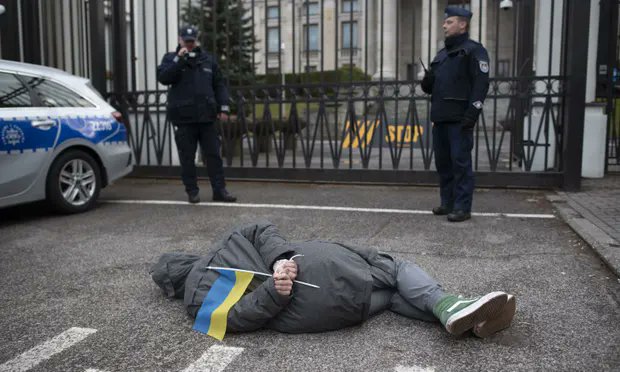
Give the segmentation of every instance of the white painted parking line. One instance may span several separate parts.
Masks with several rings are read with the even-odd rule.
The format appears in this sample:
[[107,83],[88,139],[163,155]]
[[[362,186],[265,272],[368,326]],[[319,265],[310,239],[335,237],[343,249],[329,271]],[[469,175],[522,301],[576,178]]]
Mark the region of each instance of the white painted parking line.
[[427,368],[416,366],[404,366],[398,365],[400,366],[395,367],[394,371],[397,372],[435,372],[435,368],[433,367]]
[[[300,205],[276,204],[233,203],[203,202],[196,204],[191,204],[187,202],[163,200],[99,200],[103,203],[122,204],[170,205],[201,206],[219,207],[240,208],[256,208],[279,209],[304,210],[339,211],[352,212],[382,213],[424,215],[429,215],[433,212],[426,210],[392,209],[374,208],[363,208],[330,206]],[[530,218],[535,219],[551,219],[556,217],[552,214],[534,214],[512,213],[495,213],[473,212],[471,216],[486,217]]]
[[0,366],[0,372],[17,371],[26,371],[32,368],[42,362],[83,340],[91,334],[98,331],[94,329],[73,327],[67,330],[55,337],[29,350],[15,358],[6,362]]
[[237,356],[243,352],[244,348],[234,347],[229,347],[218,345],[213,345],[197,360],[184,370],[182,372],[222,372]]

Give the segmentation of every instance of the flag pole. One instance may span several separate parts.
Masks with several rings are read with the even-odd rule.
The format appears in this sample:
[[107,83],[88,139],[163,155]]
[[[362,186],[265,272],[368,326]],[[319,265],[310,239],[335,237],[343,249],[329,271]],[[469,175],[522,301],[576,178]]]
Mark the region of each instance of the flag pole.
[[[254,271],[242,269],[230,268],[223,267],[207,266],[206,269],[218,270],[222,270],[235,271],[251,273],[257,275],[272,277],[273,275],[271,274]],[[320,289],[320,287],[316,285],[301,281],[295,280],[294,281],[294,282],[303,285],[308,286],[314,288]]]

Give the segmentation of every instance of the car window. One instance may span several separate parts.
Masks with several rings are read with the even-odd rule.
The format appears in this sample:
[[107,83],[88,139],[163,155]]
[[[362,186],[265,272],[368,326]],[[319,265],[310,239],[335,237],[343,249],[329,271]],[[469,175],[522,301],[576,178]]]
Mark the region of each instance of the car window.
[[30,95],[27,88],[12,74],[8,73],[0,73],[0,108],[23,107],[31,107],[32,104]]
[[61,85],[46,79],[40,78],[31,78],[28,82],[29,86],[33,88],[43,107],[94,107],[94,105],[77,93]]

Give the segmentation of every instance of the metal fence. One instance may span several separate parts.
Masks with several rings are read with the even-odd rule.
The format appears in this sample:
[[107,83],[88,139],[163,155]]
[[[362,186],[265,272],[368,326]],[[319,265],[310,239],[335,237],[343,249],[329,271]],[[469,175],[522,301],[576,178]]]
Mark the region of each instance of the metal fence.
[[[469,34],[484,44],[490,54],[491,82],[487,99],[475,132],[474,163],[478,185],[551,187],[563,185],[571,163],[564,158],[578,147],[570,134],[578,135],[579,127],[567,113],[580,104],[571,103],[571,69],[577,71],[585,63],[576,57],[586,55],[587,45],[580,46],[567,24],[583,29],[584,17],[572,13],[587,11],[582,2],[573,0],[549,0],[537,10],[536,0],[515,0],[511,9],[503,10],[495,0],[307,0],[122,0],[90,1],[81,0],[15,1],[23,10],[30,5],[41,15],[34,36],[23,36],[28,44],[43,36],[48,38],[34,62],[56,66],[91,78],[128,120],[139,175],[177,175],[178,158],[170,124],[166,118],[166,88],[155,81],[155,69],[164,52],[175,49],[178,25],[197,22],[204,30],[202,47],[215,52],[231,81],[231,99],[236,111],[229,121],[217,123],[222,136],[227,176],[241,178],[402,183],[435,183],[429,97],[420,90],[421,62],[427,66],[442,45],[443,7],[449,4],[468,7],[475,13]],[[75,21],[46,20],[49,11]],[[83,52],[71,47],[67,42],[83,45]],[[2,47],[3,57],[6,49],[3,31]],[[57,34],[44,33],[51,27]],[[61,36],[65,42],[53,44]]]

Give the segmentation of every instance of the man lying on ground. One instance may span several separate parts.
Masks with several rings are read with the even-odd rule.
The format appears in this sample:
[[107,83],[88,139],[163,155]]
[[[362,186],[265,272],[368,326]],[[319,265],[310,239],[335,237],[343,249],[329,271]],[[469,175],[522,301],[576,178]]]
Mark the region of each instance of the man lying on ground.
[[[476,298],[465,299],[445,292],[438,283],[414,263],[396,259],[373,248],[317,240],[291,243],[281,236],[277,228],[267,220],[258,223],[235,228],[205,257],[172,252],[162,255],[151,271],[152,278],[170,297],[183,298],[189,314],[197,320],[193,328],[222,340],[226,331],[245,332],[266,328],[288,333],[318,332],[339,329],[363,322],[371,316],[388,309],[409,318],[427,321],[440,321],[448,332],[454,335],[460,335],[470,330],[478,337],[486,337],[509,326],[516,310],[514,296],[498,291]],[[265,280],[258,273],[274,274]]]

